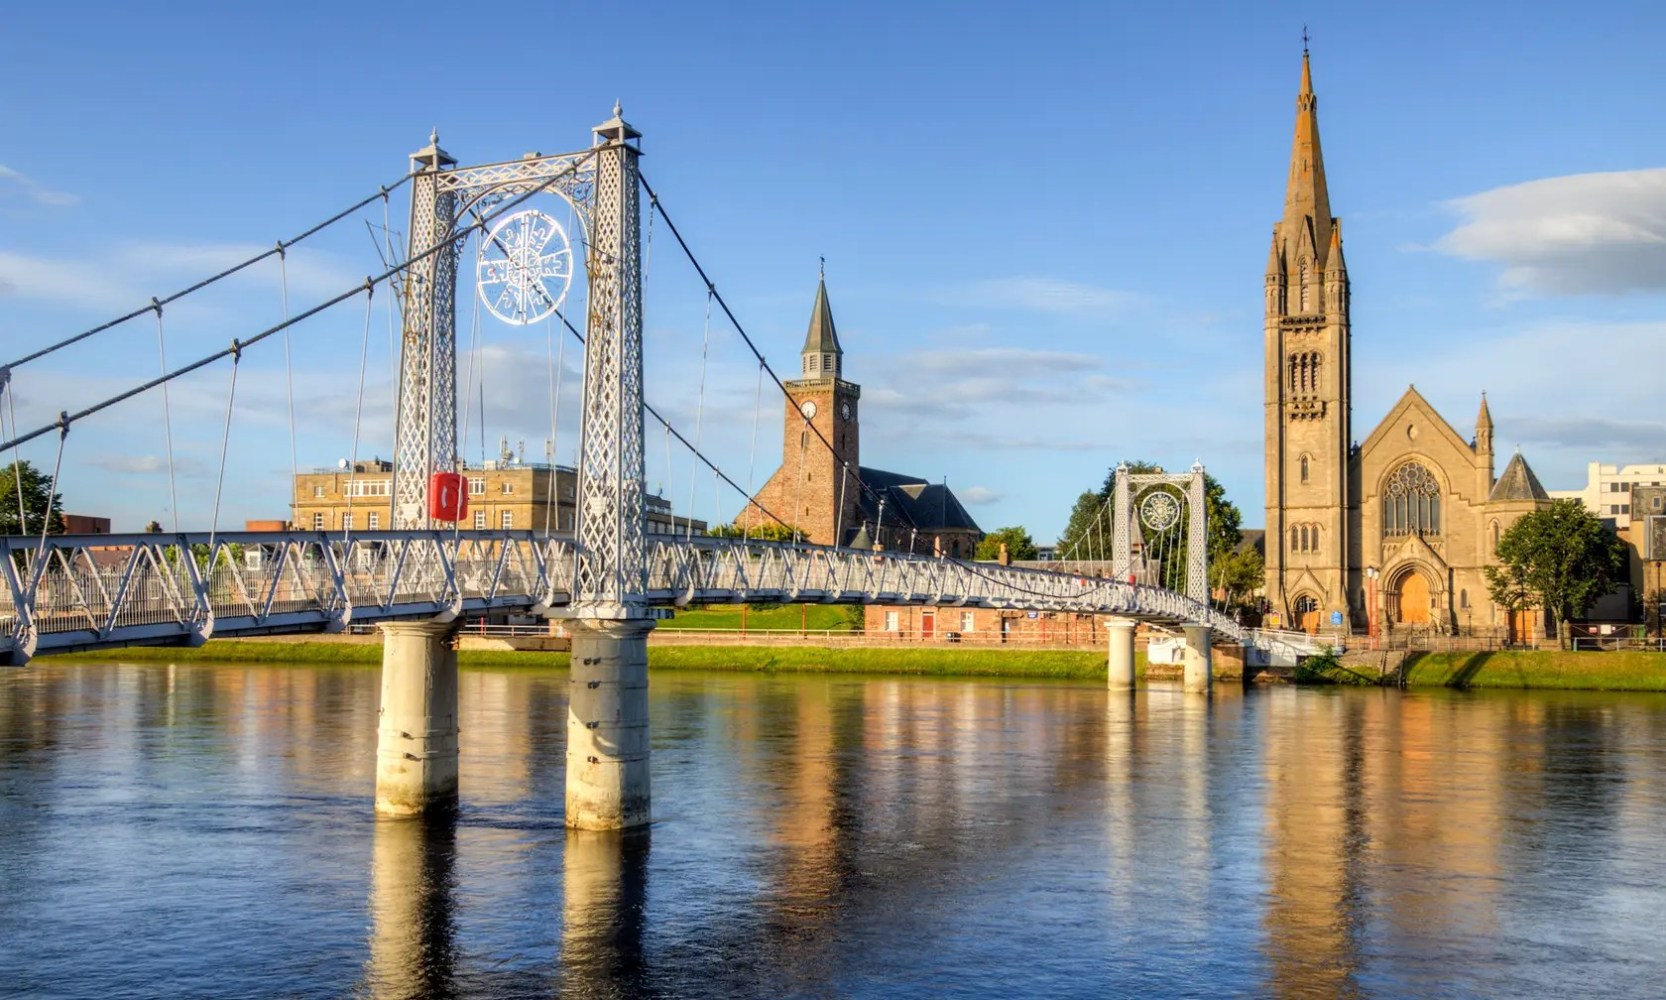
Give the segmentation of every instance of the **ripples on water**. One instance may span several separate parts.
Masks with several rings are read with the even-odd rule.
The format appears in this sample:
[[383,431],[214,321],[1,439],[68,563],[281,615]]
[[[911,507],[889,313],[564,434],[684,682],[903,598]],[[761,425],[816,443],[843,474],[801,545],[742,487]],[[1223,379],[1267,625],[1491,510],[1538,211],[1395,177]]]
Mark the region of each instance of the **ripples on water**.
[[463,673],[463,812],[451,822],[377,821],[371,813],[378,674],[368,669],[51,665],[0,675],[0,995],[33,996],[725,996],[1659,996],[1666,966],[1659,925],[1666,908],[1666,700],[1656,696],[1542,694],[1464,695],[1294,689],[1218,693],[1211,703],[1164,688],[1116,696],[1089,685],[658,673],[653,679],[655,827],[635,838],[569,834],[561,826],[566,674],[550,670]]

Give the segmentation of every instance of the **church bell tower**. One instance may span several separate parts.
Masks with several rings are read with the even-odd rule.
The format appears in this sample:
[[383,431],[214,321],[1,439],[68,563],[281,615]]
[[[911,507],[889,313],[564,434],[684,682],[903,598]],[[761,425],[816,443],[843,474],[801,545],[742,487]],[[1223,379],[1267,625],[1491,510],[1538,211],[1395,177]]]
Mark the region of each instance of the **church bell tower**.
[[1331,215],[1308,54],[1304,48],[1294,138],[1282,218],[1274,225],[1265,278],[1264,339],[1265,360],[1266,592],[1274,610],[1281,613],[1285,627],[1330,626],[1332,612],[1340,612],[1346,628],[1353,617],[1348,595],[1357,589],[1348,577],[1355,540],[1349,537],[1350,508],[1356,503],[1349,482],[1351,432],[1349,286],[1342,250],[1340,220]]

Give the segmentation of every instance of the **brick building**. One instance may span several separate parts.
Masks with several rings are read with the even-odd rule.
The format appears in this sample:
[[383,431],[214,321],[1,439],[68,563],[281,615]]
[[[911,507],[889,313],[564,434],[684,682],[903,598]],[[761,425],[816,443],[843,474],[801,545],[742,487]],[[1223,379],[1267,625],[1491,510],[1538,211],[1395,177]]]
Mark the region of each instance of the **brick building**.
[[[475,529],[518,529],[570,533],[574,526],[575,471],[569,467],[523,462],[506,453],[506,457],[463,468],[468,480],[468,513],[464,526]],[[299,473],[295,476],[291,523],[301,531],[386,530],[391,528],[392,462],[375,459],[346,468]],[[645,498],[648,534],[706,533],[706,522],[673,515],[670,501],[652,494]]]
[[929,482],[920,477],[861,466],[860,457],[860,386],[843,378],[842,356],[824,279],[819,283],[801,356],[801,378],[786,382],[782,462],[735,523],[745,526],[773,523],[772,515],[796,527],[812,544],[872,547],[971,559],[983,532],[946,484]]

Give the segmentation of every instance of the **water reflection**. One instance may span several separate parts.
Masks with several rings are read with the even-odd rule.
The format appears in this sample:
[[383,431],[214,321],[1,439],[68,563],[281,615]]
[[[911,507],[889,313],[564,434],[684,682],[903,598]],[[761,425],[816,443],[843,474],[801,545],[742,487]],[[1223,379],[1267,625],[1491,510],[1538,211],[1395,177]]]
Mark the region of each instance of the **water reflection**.
[[648,876],[649,835],[645,832],[627,834],[568,830],[563,858],[563,909],[560,996],[579,998],[639,997],[645,994],[644,934]]
[[370,995],[378,1000],[411,1000],[454,997],[458,957],[455,909],[457,834],[455,817],[434,816],[417,818],[378,818],[374,821],[370,903],[371,925],[369,959],[365,974]]
[[[463,811],[452,820],[374,820],[370,811],[376,696],[375,671],[75,665],[0,675],[0,942],[12,988],[28,996],[140,994],[160,983],[200,983],[203,994],[324,996],[620,996],[1233,995],[1308,996],[1655,994],[1666,969],[1653,928],[1666,896],[1657,874],[1666,839],[1666,700],[1614,695],[1465,695],[1283,689],[1194,697],[1160,686],[1129,693],[1062,684],[656,673],[653,682],[655,840],[563,830],[564,675],[539,669],[465,672],[462,683]],[[111,937],[108,927],[144,924],[147,934]]]

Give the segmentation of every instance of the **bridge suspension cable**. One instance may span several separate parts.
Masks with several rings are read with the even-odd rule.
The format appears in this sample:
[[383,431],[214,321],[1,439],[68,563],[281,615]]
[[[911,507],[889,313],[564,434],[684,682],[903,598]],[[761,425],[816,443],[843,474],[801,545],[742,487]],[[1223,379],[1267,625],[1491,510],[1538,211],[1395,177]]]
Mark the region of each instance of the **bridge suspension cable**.
[[380,199],[386,200],[391,193],[410,180],[415,172],[409,172],[391,185],[384,185],[376,192],[286,241],[281,239],[271,248],[233,265],[188,287],[159,298],[152,298],[149,304],[118,317],[43,347],[0,367],[12,370],[125,323],[154,310],[159,313],[162,307],[231,276],[275,255],[281,257],[290,248]]
[[[375,287],[403,274],[416,264],[450,248],[454,242],[488,226],[490,222],[512,211],[524,202],[578,169],[589,157],[583,157],[487,213],[478,215],[475,222],[446,234],[428,247],[354,287],[263,330],[244,340],[233,339],[229,347],[209,354],[130,389],[72,413],[63,413],[58,420],[29,432],[15,435],[12,440],[0,443],[0,452],[26,443],[59,428],[64,434],[74,422],[156,388],[244,350],[360,294],[371,294]],[[216,279],[210,279],[170,298],[177,298]],[[141,315],[155,305],[126,317]],[[256,259],[262,259],[278,251],[274,250]],[[321,224],[307,233],[315,232],[326,224]],[[37,357],[50,351],[41,351],[30,357]]]
[[[769,365],[766,358],[740,322],[726,300],[716,288],[709,275],[664,207],[662,202],[643,174],[639,173],[639,180],[649,197],[651,212],[657,212],[708,290],[709,295],[717,303],[732,326],[784,397],[791,398],[783,380]],[[832,443],[812,421],[805,421],[806,427],[832,454],[837,454]],[[856,481],[861,491],[880,503],[884,502],[879,493],[857,476]]]

